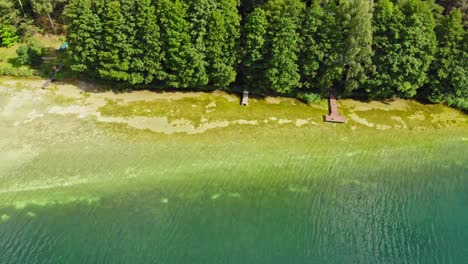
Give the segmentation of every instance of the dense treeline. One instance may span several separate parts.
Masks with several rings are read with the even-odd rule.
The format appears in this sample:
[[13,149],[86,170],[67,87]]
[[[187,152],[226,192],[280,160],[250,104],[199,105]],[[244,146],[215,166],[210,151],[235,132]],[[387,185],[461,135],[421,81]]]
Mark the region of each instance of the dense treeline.
[[224,88],[235,81],[239,57],[240,17],[237,10],[237,0],[161,0],[157,1],[145,0],[120,0],[116,1],[98,0],[71,1],[66,10],[69,25],[67,38],[70,45],[69,50],[73,70],[104,79],[125,82],[132,84],[148,84],[154,82],[162,82],[169,87],[178,88],[200,88],[205,87]]
[[[69,49],[70,68],[91,77],[135,85],[155,84],[173,88],[211,89],[220,88],[245,87],[256,93],[275,93],[300,96],[306,99],[315,99],[317,94],[326,95],[332,89],[340,95],[379,98],[399,97],[408,98],[418,97],[436,101],[444,100],[466,109],[468,99],[468,37],[466,23],[467,0],[241,0],[178,0],[30,0],[27,11],[49,17],[50,31],[55,27],[50,15],[56,13],[60,3],[69,2],[64,11]],[[0,0],[0,6],[4,2],[17,11],[20,1]],[[39,9],[35,3],[53,3],[45,9]]]

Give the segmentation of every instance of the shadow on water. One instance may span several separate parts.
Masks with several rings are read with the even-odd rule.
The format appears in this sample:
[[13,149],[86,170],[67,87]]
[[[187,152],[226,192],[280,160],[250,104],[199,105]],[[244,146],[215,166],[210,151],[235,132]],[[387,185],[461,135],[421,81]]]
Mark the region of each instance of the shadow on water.
[[[253,114],[249,118],[268,121],[262,126],[247,125],[209,130],[199,134],[176,133],[169,135],[130,127],[126,124],[100,123],[92,118],[79,117],[80,111],[66,113],[87,105],[76,101],[59,104],[45,95],[50,91],[34,92],[20,87],[0,96],[9,98],[1,109],[0,169],[0,263],[204,263],[425,263],[463,263],[468,257],[468,193],[466,129],[461,120],[458,126],[418,131],[407,129],[392,129],[381,131],[362,126],[354,130],[349,126],[319,126],[312,123],[299,127],[292,123],[279,124],[279,118],[297,119],[304,109],[264,103],[238,115]],[[223,99],[212,115],[222,112],[217,118],[222,118],[241,111],[238,105],[224,109],[220,106]],[[198,108],[207,117],[206,107],[213,98],[194,108],[190,97],[185,106],[193,112]],[[53,107],[64,110],[65,114],[50,113]],[[160,106],[162,102],[154,101],[145,106]],[[137,107],[123,114],[136,115]],[[456,119],[460,114],[450,112]]]
[[[406,159],[398,159],[394,162],[403,162],[399,169],[394,163],[373,171],[356,166],[340,170],[332,168],[318,172],[310,166],[301,167],[288,163],[278,167],[250,167],[246,172],[239,167],[225,171],[222,167],[187,171],[173,178],[153,179],[138,179],[112,184],[118,191],[107,194],[100,192],[101,198],[95,203],[74,202],[66,205],[44,206],[31,205],[21,209],[7,208],[0,211],[10,217],[0,224],[1,246],[4,250],[0,259],[7,263],[54,263],[62,261],[69,263],[92,263],[102,260],[107,263],[314,263],[462,263],[468,255],[465,245],[468,240],[468,211],[465,203],[468,183],[463,166],[444,160],[449,167],[428,165],[425,161],[415,167],[410,153],[402,152]],[[373,157],[354,156],[354,162]],[[448,149],[438,149],[443,154]]]

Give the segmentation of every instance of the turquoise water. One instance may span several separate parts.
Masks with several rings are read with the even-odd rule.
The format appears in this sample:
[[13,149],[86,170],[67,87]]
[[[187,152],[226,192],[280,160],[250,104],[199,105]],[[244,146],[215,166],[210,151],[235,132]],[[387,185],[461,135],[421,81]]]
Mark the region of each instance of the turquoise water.
[[[23,104],[12,113],[7,111],[18,94],[4,92],[0,98],[4,105],[0,118],[0,263],[373,263],[468,263],[468,133],[465,123],[440,128],[430,127],[424,130],[396,129],[381,131],[352,123],[342,126],[297,127],[291,124],[254,126],[240,125],[214,129],[198,134],[177,133],[168,135],[121,124],[96,122],[92,117],[79,118],[76,113],[60,115],[46,111],[53,104],[60,105],[44,93],[38,102]],[[33,108],[38,117],[29,122]]]

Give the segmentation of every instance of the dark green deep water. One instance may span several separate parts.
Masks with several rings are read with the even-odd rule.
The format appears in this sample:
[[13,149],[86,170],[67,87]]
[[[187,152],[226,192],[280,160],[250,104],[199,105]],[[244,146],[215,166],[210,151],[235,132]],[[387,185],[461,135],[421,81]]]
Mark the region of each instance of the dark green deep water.
[[423,131],[403,130],[378,131],[366,128],[351,129],[338,126],[325,126],[317,129],[288,126],[257,127],[235,126],[194,135],[180,134],[167,135],[68,116],[49,115],[17,126],[5,115],[0,121],[0,158],[0,264],[65,263],[217,263],[412,263],[468,263],[468,149],[466,127],[431,128]]

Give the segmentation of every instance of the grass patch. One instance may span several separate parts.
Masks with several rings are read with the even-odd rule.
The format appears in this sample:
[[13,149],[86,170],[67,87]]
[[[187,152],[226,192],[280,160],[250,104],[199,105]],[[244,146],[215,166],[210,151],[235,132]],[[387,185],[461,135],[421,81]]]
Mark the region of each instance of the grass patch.
[[54,94],[52,97],[52,98],[55,102],[60,104],[63,105],[69,105],[74,104],[77,100],[77,99],[64,96],[65,95]]
[[61,45],[63,37],[54,35],[48,36],[44,36],[36,34],[26,42],[32,42],[43,48],[43,57],[56,57],[56,59],[44,62],[36,66],[21,66],[16,63],[17,54],[16,51],[21,45],[25,45],[27,43],[18,43],[9,48],[3,47],[0,48],[0,75],[19,76],[29,77],[30,76],[47,76],[51,71],[53,65],[59,65],[66,62],[66,57],[64,53],[57,50]]
[[9,48],[4,47],[0,47],[0,68],[6,68],[13,67],[13,65],[11,62],[13,59],[17,57],[16,50],[20,45],[21,44],[16,44]]

